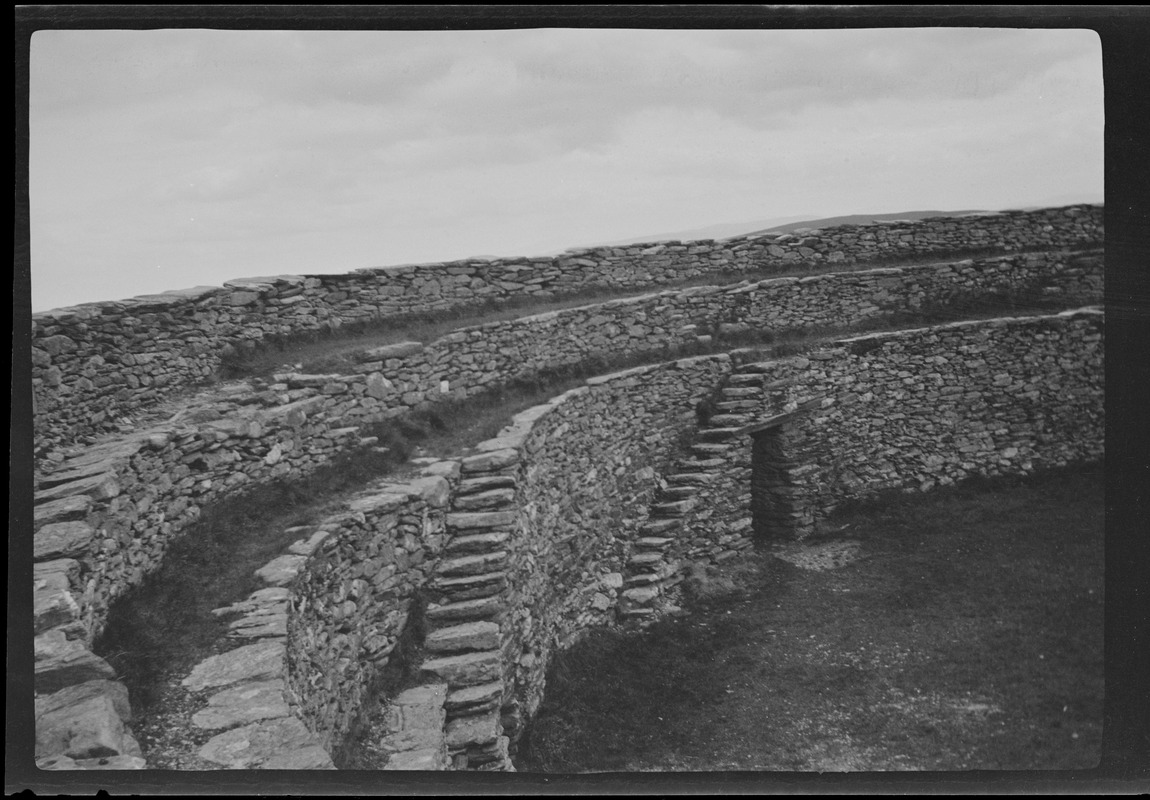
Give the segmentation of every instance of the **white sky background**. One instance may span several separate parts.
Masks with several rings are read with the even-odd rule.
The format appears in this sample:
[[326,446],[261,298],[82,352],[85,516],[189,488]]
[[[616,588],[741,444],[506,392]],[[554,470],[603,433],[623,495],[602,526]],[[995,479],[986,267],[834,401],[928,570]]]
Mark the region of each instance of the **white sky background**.
[[749,220],[918,210],[1001,209],[1101,201],[1103,186],[1103,107],[1101,45],[1091,30],[932,29],[790,31],[609,30],[567,29],[402,32],[154,31],[37,31],[31,45],[30,128],[31,267],[34,311],[262,275],[343,272],[362,267],[447,260],[480,255],[534,255],[650,234]]

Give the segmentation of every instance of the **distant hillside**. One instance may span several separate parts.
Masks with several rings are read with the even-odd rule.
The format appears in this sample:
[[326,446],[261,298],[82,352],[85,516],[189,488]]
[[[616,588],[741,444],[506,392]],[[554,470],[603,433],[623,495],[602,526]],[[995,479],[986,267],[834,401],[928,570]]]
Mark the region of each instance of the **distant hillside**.
[[632,244],[675,240],[682,241],[692,241],[704,239],[724,239],[746,234],[751,231],[760,230],[772,226],[798,222],[809,219],[814,215],[804,214],[785,217],[763,219],[739,223],[725,223],[675,232],[652,234],[615,241],[599,243],[591,246],[623,246]]
[[875,214],[859,214],[789,222],[748,232],[743,235],[770,233],[790,233],[803,228],[813,229],[843,225],[855,225],[887,220],[915,220],[943,216],[960,216],[985,212],[977,210],[947,211],[925,210],[895,213]]

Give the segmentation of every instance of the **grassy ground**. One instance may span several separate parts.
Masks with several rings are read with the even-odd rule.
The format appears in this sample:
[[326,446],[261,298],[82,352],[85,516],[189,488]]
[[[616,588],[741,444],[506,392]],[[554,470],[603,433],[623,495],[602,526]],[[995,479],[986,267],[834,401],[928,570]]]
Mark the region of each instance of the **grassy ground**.
[[543,707],[519,747],[519,771],[564,772],[670,770],[699,771],[825,771],[1079,769],[1094,767],[1099,757],[1103,692],[1103,500],[1101,471],[1081,468],[1020,480],[981,481],[920,496],[889,498],[839,516],[840,536],[862,542],[863,559],[833,571],[806,571],[761,553],[688,583],[688,614],[639,633],[597,632],[555,660],[551,668]]

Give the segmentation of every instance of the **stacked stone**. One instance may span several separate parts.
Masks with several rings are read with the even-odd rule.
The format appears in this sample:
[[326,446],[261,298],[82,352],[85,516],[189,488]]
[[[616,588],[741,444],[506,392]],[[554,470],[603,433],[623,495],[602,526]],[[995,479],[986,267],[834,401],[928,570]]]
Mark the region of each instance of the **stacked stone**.
[[[74,482],[56,484],[36,509],[34,524],[34,671],[37,766],[42,769],[144,769],[146,764],[130,728],[131,710],[126,686],[115,681],[116,674],[108,662],[91,652],[83,602],[90,562],[90,545],[98,533],[92,522],[92,510],[98,503],[115,498],[119,491],[114,474],[97,469],[91,472],[77,468],[69,472]],[[74,494],[67,494],[61,487],[71,486]]]
[[223,288],[203,287],[51,311],[33,315],[33,386],[37,412],[37,438],[42,445],[68,443],[93,434],[130,429],[133,415],[179,387],[197,383],[215,373],[225,352],[266,339],[335,328],[347,322],[476,308],[529,296],[545,299],[595,288],[637,289],[694,279],[718,272],[792,269],[801,264],[818,271],[830,264],[959,252],[974,246],[1010,251],[1096,245],[1103,240],[1101,207],[1080,206],[1042,211],[833,228],[799,234],[747,236],[720,242],[665,243],[573,251],[554,258],[477,260],[364,270],[347,275],[287,275],[229,281]]
[[447,747],[444,729],[446,716],[444,706],[448,688],[446,684],[432,684],[406,689],[389,702],[387,712],[386,733],[380,748],[389,755],[383,770],[401,770],[442,771],[448,769]]
[[36,504],[38,521],[35,547],[49,551],[64,546],[79,561],[79,583],[75,587],[84,639],[91,642],[100,634],[109,605],[158,566],[170,542],[198,518],[202,508],[258,482],[302,477],[349,448],[367,443],[358,436],[358,428],[341,426],[325,412],[324,397],[308,397],[279,406],[262,408],[244,403],[219,404],[207,398],[183,411],[181,419],[148,427],[123,437],[86,448],[37,476]]
[[[976,321],[848,338],[802,356],[743,365],[731,375],[723,391],[722,411],[741,410],[758,422],[785,414],[790,418],[779,433],[777,463],[784,473],[775,489],[781,535],[803,538],[841,502],[884,490],[924,491],[975,475],[1020,474],[1103,457],[1102,315],[1094,308],[1048,316]],[[708,491],[698,493],[699,504],[684,516],[685,560],[721,557],[721,542],[751,529],[752,442],[746,440],[715,463]]]
[[207,706],[192,715],[192,725],[202,730],[219,731],[198,750],[198,757],[213,768],[238,769],[335,769],[334,764],[320,741],[293,712],[287,696],[287,626],[290,589],[308,556],[329,536],[329,531],[304,527],[288,530],[305,536],[255,573],[264,586],[242,601],[213,611],[218,616],[240,615],[228,623],[228,640],[246,643],[199,662],[181,683],[189,692],[205,694]]
[[509,738],[504,732],[503,717],[506,689],[501,625],[506,621],[506,603],[508,555],[506,545],[517,523],[516,476],[520,459],[518,451],[496,440],[478,454],[461,459],[459,479],[446,520],[449,541],[428,588],[430,600],[426,613],[429,631],[423,641],[427,656],[421,668],[428,680],[441,681],[447,686],[445,740],[453,769],[510,770]]
[[371,687],[395,649],[413,611],[417,596],[432,579],[447,537],[444,522],[451,485],[440,469],[431,466],[424,475],[405,484],[380,483],[351,501],[348,512],[325,521],[321,527],[330,533],[300,567],[301,573],[290,600],[287,652],[290,689],[303,719],[328,751],[338,748],[369,705]]
[[[720,390],[713,407],[720,413],[713,414],[701,425],[688,449],[689,454],[679,459],[660,481],[657,499],[651,506],[650,519],[640,527],[634,555],[628,560],[621,614],[626,619],[650,621],[659,615],[669,593],[683,578],[682,561],[722,563],[753,544],[750,520],[729,521],[717,532],[709,522],[715,511],[710,508],[700,509],[700,498],[716,491],[716,485],[745,444],[742,428],[754,420],[758,403],[747,398],[757,392],[761,376],[731,373]],[[735,497],[735,503],[751,498]],[[705,526],[704,534],[697,530]]]

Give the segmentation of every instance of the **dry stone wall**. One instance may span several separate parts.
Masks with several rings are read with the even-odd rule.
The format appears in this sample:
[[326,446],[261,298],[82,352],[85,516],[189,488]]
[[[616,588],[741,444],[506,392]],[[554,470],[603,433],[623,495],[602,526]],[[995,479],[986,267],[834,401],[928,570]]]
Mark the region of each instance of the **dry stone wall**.
[[[683,512],[661,533],[671,540],[667,558],[722,562],[750,544],[753,537],[781,540],[809,535],[840,503],[886,490],[925,491],[970,477],[1017,474],[1103,458],[1104,382],[1103,314],[1096,307],[1047,316],[961,322],[936,327],[852,337],[806,355],[772,361],[744,363],[729,376],[718,396],[717,412],[699,432],[705,450],[677,468],[692,480],[673,482],[692,490],[676,497],[684,501]],[[757,482],[770,490],[760,495],[751,488]],[[755,519],[756,500],[768,506]]]
[[361,321],[480,307],[529,296],[546,299],[597,288],[633,289],[697,279],[714,273],[793,269],[802,264],[821,271],[827,265],[946,254],[984,247],[1006,252],[1097,245],[1102,241],[1102,207],[1088,206],[840,227],[797,234],[749,236],[725,240],[597,248],[568,252],[556,257],[479,260],[362,270],[342,275],[291,275],[230,281],[223,287],[203,287],[50,311],[33,315],[33,380],[37,441],[43,446],[66,444],[97,434],[131,428],[133,414],[180,389],[210,378],[229,349]]

